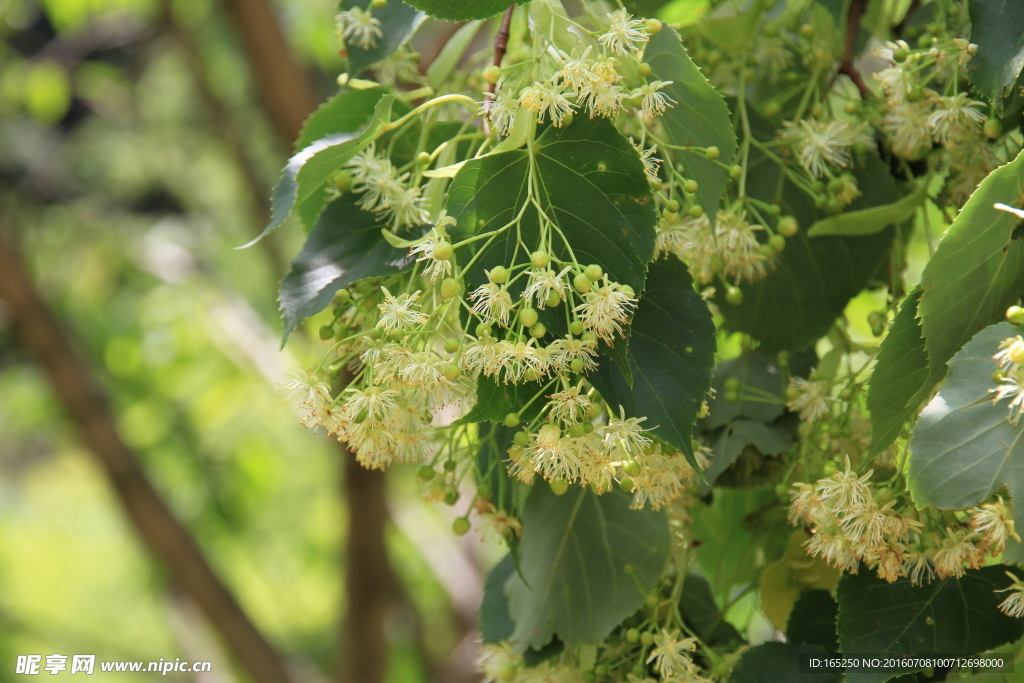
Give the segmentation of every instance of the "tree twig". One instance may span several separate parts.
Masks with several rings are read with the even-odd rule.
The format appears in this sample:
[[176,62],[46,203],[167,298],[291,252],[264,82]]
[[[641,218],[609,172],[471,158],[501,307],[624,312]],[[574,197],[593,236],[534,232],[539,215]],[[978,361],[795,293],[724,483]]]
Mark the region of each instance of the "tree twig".
[[[515,7],[515,3],[511,3],[506,10],[503,16],[499,29],[494,38],[494,48],[495,52],[493,62],[493,66],[500,67],[507,49],[510,33],[510,26],[512,17]],[[487,92],[492,96],[495,92],[497,83],[491,83]]]
[[856,86],[864,100],[872,99],[873,94],[854,64],[856,42],[860,26],[861,19],[866,8],[867,0],[852,0],[848,13],[844,54],[838,72],[848,76]]
[[24,348],[34,354],[44,369],[54,392],[75,424],[82,440],[103,466],[114,489],[135,529],[152,551],[166,564],[175,582],[189,594],[224,640],[229,650],[253,680],[259,683],[291,683],[284,662],[243,612],[232,594],[213,571],[196,542],[158,494],[142,469],[137,458],[118,433],[107,395],[92,376],[57,321],[54,313],[38,291],[6,239],[0,225],[0,299],[8,304],[17,336]]

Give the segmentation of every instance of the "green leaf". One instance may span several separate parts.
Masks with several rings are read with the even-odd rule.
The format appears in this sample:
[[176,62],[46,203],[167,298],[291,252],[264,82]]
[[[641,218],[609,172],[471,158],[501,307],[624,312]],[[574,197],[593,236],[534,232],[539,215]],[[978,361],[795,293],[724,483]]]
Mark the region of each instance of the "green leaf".
[[888,447],[898,436],[904,424],[916,414],[919,400],[915,400],[928,378],[928,357],[917,314],[920,290],[916,289],[904,299],[890,329],[881,344],[868,389],[867,406],[871,415],[872,433],[871,452],[876,453]]
[[384,59],[393,53],[412,36],[425,17],[423,12],[418,11],[404,2],[388,2],[382,6],[374,6],[371,0],[341,0],[340,9],[347,10],[357,6],[363,9],[370,8],[373,17],[379,21],[383,36],[377,40],[374,48],[364,49],[353,43],[346,43],[345,48],[348,54],[348,68],[351,76],[357,76],[368,67]]
[[513,632],[514,625],[509,614],[508,603],[504,590],[505,585],[511,577],[515,575],[515,563],[512,554],[506,554],[498,564],[489,573],[484,585],[483,596],[480,609],[480,630],[483,643],[495,643],[510,639]]
[[619,490],[599,496],[587,488],[573,487],[564,495],[556,496],[546,484],[533,487],[523,511],[523,533],[518,557],[522,575],[511,575],[506,585],[510,613],[515,624],[512,640],[521,648],[544,646],[555,634],[569,647],[599,643],[620,623],[639,608],[661,574],[669,555],[670,539],[665,514],[651,510],[629,510],[630,496]]
[[973,84],[1001,111],[1002,105],[1001,100],[1007,88],[1012,87],[1024,68],[1024,4],[1010,0],[971,0],[968,5],[971,22],[971,41],[978,45],[978,51],[969,64],[967,71]]
[[724,603],[731,599],[733,587],[747,585],[756,581],[767,564],[776,560],[784,553],[790,533],[773,485],[742,490],[715,488],[711,505],[696,505],[690,510],[693,516],[692,531],[695,543],[699,542],[698,565],[702,574],[707,577],[717,598]]
[[713,595],[710,584],[704,577],[691,573],[685,577],[679,604],[680,612],[689,628],[703,641],[712,646],[734,646],[746,642],[733,625],[726,621]]
[[[355,89],[343,88],[314,111],[305,122],[298,138],[295,143],[295,150],[300,151],[320,139],[339,132],[354,132],[360,129],[372,115],[378,102],[388,91],[383,88]],[[395,102],[393,109],[399,112],[403,107],[402,103]]]
[[787,642],[795,644],[812,644],[834,653],[839,651],[837,628],[838,606],[829,591],[819,589],[804,592],[794,606],[789,618],[786,631]]
[[[562,128],[549,127],[537,138],[534,156],[536,187],[541,188],[537,200],[563,235],[581,265],[598,264],[611,279],[643,292],[646,267],[654,248],[656,215],[638,154],[607,119],[578,117],[573,124]],[[481,252],[473,270],[468,276],[468,290],[487,280],[483,270],[511,264],[520,240],[531,250],[540,245],[537,209],[528,203],[528,176],[531,162],[528,150],[515,150],[471,160],[464,165],[450,185],[447,211],[458,220],[457,230],[466,236],[505,228],[522,211],[522,222],[497,235]],[[572,261],[562,239],[554,238],[550,251],[557,259]]]
[[471,21],[460,27],[447,41],[437,56],[430,64],[427,69],[428,84],[436,91],[440,91],[445,86],[458,63],[469,47],[482,25],[482,21]]
[[[764,423],[771,423],[784,412],[783,398],[785,387],[784,377],[777,360],[755,349],[736,358],[720,363],[715,371],[712,385],[715,391],[714,397],[709,400],[709,414],[699,425],[705,431],[713,431],[740,418],[747,418]],[[732,378],[741,383],[740,400],[734,403],[726,400],[726,382]],[[763,400],[764,394],[780,397],[777,402]]]
[[[1006,595],[993,592],[1010,584],[1005,572],[1009,567],[997,565],[969,571],[960,579],[933,580],[930,584],[914,587],[908,577],[889,583],[869,571],[844,575],[837,588],[839,608],[838,627],[840,651],[847,656],[865,653],[880,654],[920,655],[954,653],[973,655],[1018,640],[1024,633],[1024,621],[1003,614],[997,607]],[[893,677],[895,672],[847,672],[848,683],[881,683]],[[905,672],[921,669],[906,668]]]
[[477,380],[477,402],[468,413],[454,422],[454,426],[466,425],[484,421],[502,422],[506,415],[513,412],[520,413],[521,418],[528,423],[545,405],[546,399],[540,396],[530,404],[529,408],[523,411],[523,406],[545,388],[545,384],[538,382],[525,382],[521,384],[506,384],[497,382],[494,378],[481,375]]
[[[463,21],[473,19],[485,19],[496,15],[506,10],[511,3],[507,0],[404,0],[416,8],[424,11],[433,17],[450,21]],[[530,0],[515,0],[516,4],[522,4]]]
[[734,55],[740,55],[749,49],[750,42],[760,22],[764,9],[764,0],[754,0],[747,10],[739,11],[729,4],[722,4],[712,16],[702,21],[695,26],[696,30],[703,36]]
[[898,225],[910,219],[927,197],[929,181],[925,180],[915,192],[893,203],[854,211],[848,211],[816,221],[807,232],[809,237],[829,235],[858,236],[875,234],[892,225]]
[[710,388],[716,341],[715,329],[708,306],[694,289],[686,265],[674,258],[653,263],[647,276],[647,285],[632,321],[627,356],[634,382],[631,389],[619,362],[603,363],[590,379],[614,410],[621,405],[627,416],[648,418],[643,426],[684,453],[691,464],[695,464],[691,441],[692,430],[702,403]]
[[[716,301],[725,318],[727,329],[748,333],[762,342],[762,349],[771,352],[782,350],[797,351],[810,348],[825,334],[850,300],[864,288],[887,259],[887,253],[896,232],[891,227],[873,235],[857,237],[828,236],[809,238],[802,229],[793,237],[788,239],[777,270],[764,279],[743,287],[743,303],[736,307],[726,301],[724,288],[719,288]],[[887,166],[874,153],[864,157],[864,165],[851,169],[863,194],[849,208],[853,210],[894,202],[899,196]],[[749,194],[764,201],[775,201],[779,180],[780,167],[752,149],[748,186]],[[810,226],[819,216],[808,196],[786,181],[783,185],[781,198],[783,213],[793,215],[801,226]],[[760,139],[764,133],[760,123],[755,133]],[[751,112],[752,125],[759,121]]]
[[643,57],[652,69],[650,80],[673,81],[662,90],[677,103],[661,117],[666,137],[677,147],[703,147],[718,146],[721,155],[717,163],[708,159],[702,153],[660,148],[659,155],[671,155],[698,184],[697,201],[713,222],[717,211],[721,194],[728,181],[726,166],[732,162],[737,143],[728,106],[723,98],[707,80],[688,55],[675,31],[668,27],[651,37]]
[[1021,334],[1021,329],[1005,322],[988,327],[974,337],[949,363],[949,375],[939,394],[924,408],[912,435],[908,484],[918,506],[930,504],[942,509],[960,509],[980,504],[1005,484],[1018,504],[1017,520],[1024,523],[1020,512],[1024,510],[1024,422],[1016,427],[1010,424],[1008,399],[993,405],[990,392],[996,388],[992,375],[997,366],[992,358],[1002,340]]
[[741,419],[733,422],[723,428],[714,444],[714,457],[710,465],[704,472],[706,481],[710,485],[735,461],[747,446],[753,446],[764,455],[776,455],[789,449],[793,444],[792,438],[782,425],[774,424],[770,425],[757,421]]
[[729,679],[730,683],[838,683],[843,680],[841,673],[802,673],[799,666],[799,654],[804,653],[818,655],[825,655],[826,651],[814,645],[797,645],[789,643],[767,642],[745,651],[740,658]]
[[284,321],[283,343],[300,322],[326,308],[332,301],[336,291],[366,277],[378,277],[396,274],[409,268],[414,261],[405,249],[397,249],[389,245],[383,238],[373,213],[360,210],[351,194],[347,194],[328,204],[318,219],[299,255],[292,261],[291,269],[282,281],[279,299]]
[[296,205],[300,205],[322,192],[322,188],[328,180],[341,166],[373,141],[389,121],[394,97],[386,94],[378,100],[371,118],[359,132],[337,132],[315,141],[290,158],[273,192],[272,203],[272,219],[260,235],[245,246],[251,246],[267,235],[286,220]]
[[1020,221],[1013,214],[992,208],[996,202],[1016,203],[1024,178],[1024,153],[1013,161],[997,169],[984,179],[945,234],[924,269],[920,285],[923,291],[918,310],[929,359],[931,376],[936,381],[945,374],[945,365],[962,345],[984,327],[1003,318],[1006,307],[1019,297],[1024,284],[1024,243],[1011,238]]

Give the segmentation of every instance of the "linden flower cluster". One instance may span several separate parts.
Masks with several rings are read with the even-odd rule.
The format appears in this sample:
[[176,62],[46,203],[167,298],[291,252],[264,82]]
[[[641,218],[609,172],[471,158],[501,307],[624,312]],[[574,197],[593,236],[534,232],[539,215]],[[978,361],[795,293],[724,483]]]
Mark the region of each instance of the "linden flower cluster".
[[[652,33],[662,29],[658,20],[635,19],[622,8],[606,15],[607,25],[603,33],[597,34],[597,44],[588,45],[581,54],[574,48],[570,55],[552,46],[549,54],[539,65],[527,70],[511,68],[503,78],[498,70],[491,83],[501,78],[495,97],[484,100],[481,113],[486,114],[494,128],[503,135],[509,135],[519,112],[530,112],[539,122],[549,121],[559,128],[569,122],[574,111],[586,111],[590,117],[613,117],[627,106],[635,107],[641,117],[651,119],[659,116],[677,103],[664,91],[673,81],[647,80],[651,68],[641,61],[641,51]],[[624,83],[623,64],[620,59],[629,60],[628,73],[639,72],[643,82],[630,90]]]
[[870,482],[872,470],[860,476],[853,472],[848,458],[845,469],[818,481],[816,485],[797,482],[791,492],[790,518],[793,523],[809,526],[814,536],[805,544],[809,555],[822,558],[843,572],[858,573],[858,562],[863,562],[881,578],[891,582],[906,576],[915,584],[929,582],[934,578],[961,577],[967,569],[980,569],[989,557],[997,557],[1002,553],[1009,538],[1016,538],[1012,509],[999,498],[993,503],[966,511],[969,521],[945,526],[943,538],[928,529],[915,510],[899,511],[891,489],[874,490]]
[[355,156],[346,164],[352,184],[352,192],[360,196],[356,203],[364,210],[375,212],[381,221],[390,223],[394,232],[399,229],[422,225],[429,221],[430,215],[419,186],[406,184],[411,174],[407,173],[401,175],[388,158],[377,156],[372,144],[364,153]]
[[795,122],[785,121],[779,135],[782,141],[787,144],[801,164],[815,179],[830,176],[836,169],[845,169],[850,165],[852,149],[856,147],[868,148],[873,145],[873,140],[865,131],[866,123],[837,120],[824,121],[803,119]]
[[714,229],[706,214],[696,218],[688,216],[672,224],[659,226],[656,245],[656,257],[670,253],[686,261],[697,280],[702,284],[710,284],[716,276],[735,282],[756,282],[771,273],[778,266],[778,258],[771,247],[760,242],[757,235],[766,229],[762,226],[749,222],[742,208],[718,212]]
[[336,29],[339,35],[344,41],[349,42],[364,50],[369,50],[375,48],[379,39],[383,37],[383,32],[380,21],[372,15],[371,10],[353,6],[350,10],[343,11],[336,15]]
[[983,103],[970,98],[967,93],[959,90],[966,65],[977,51],[977,46],[963,39],[939,40],[927,49],[912,49],[903,41],[890,42],[876,51],[877,55],[890,61],[890,66],[873,75],[881,84],[885,99],[885,107],[877,122],[878,127],[887,134],[889,147],[895,155],[910,160],[921,159],[932,153],[933,145],[940,144],[953,173],[948,187],[954,201],[965,200],[981,180],[999,164],[989,140],[998,138],[1002,132],[1000,121],[986,117]]

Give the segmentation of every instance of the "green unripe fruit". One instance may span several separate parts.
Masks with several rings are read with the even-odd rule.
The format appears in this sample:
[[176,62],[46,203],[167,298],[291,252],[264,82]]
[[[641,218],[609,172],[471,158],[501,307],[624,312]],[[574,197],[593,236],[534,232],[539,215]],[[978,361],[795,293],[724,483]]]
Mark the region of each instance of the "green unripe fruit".
[[550,263],[550,255],[545,251],[539,250],[532,253],[530,259],[533,266],[537,268],[547,268]]
[[728,286],[726,292],[726,300],[730,305],[738,306],[742,304],[743,300],[743,292],[739,287],[733,286]]
[[769,239],[769,245],[774,252],[779,253],[783,252],[786,247],[786,240],[784,236],[780,234],[774,234]]
[[991,376],[991,380],[996,384],[1000,384],[1004,382],[1005,378],[1001,370],[996,369],[998,370],[994,370]]
[[554,494],[560,496],[566,493],[569,485],[567,481],[563,479],[552,479],[549,483],[551,489]]
[[390,338],[394,341],[400,341],[404,339],[406,335],[404,330],[400,328],[393,328],[388,334]]
[[824,210],[828,205],[828,200],[827,196],[823,195],[817,195],[814,200],[815,207],[820,210]]
[[498,680],[502,683],[510,683],[517,677],[517,669],[515,665],[511,664],[505,664],[498,670]]
[[740,397],[738,392],[726,392],[725,397],[726,401],[731,404],[735,404],[740,401]]
[[582,334],[585,329],[582,323],[577,320],[570,323],[569,328],[570,332],[574,335],[578,336]]
[[454,257],[454,250],[452,246],[448,241],[442,240],[436,244],[433,250],[433,257],[438,260],[447,261]]
[[724,386],[727,392],[736,392],[740,390],[742,384],[739,378],[734,377],[730,377],[725,380]]
[[514,434],[513,440],[515,444],[520,446],[524,446],[529,442],[530,436],[528,432],[524,431],[519,431]]
[[625,98],[623,101],[624,105],[629,107],[636,108],[641,108],[642,104],[642,95],[636,95],[631,97]]
[[924,95],[923,89],[921,86],[915,85],[911,89],[906,96],[908,101],[914,103],[919,102],[923,99]]
[[545,326],[542,322],[537,322],[529,328],[529,332],[531,336],[537,339],[544,337],[547,331]]
[[675,212],[666,211],[663,215],[665,225],[670,225],[676,221],[679,215]]
[[428,465],[422,465],[417,468],[417,474],[418,478],[424,481],[430,481],[434,478],[435,474],[433,468]]
[[384,332],[380,329],[376,328],[369,331],[366,336],[372,340],[376,340],[380,339]]
[[847,114],[854,115],[860,112],[860,103],[855,101],[849,101],[844,106],[844,110]]
[[559,293],[554,290],[550,290],[545,299],[545,304],[549,307],[553,307],[558,305],[561,301],[561,297]]
[[812,192],[819,195],[825,192],[825,184],[822,180],[817,180],[811,183],[811,188]]
[[524,377],[526,381],[533,382],[537,381],[538,377],[536,371],[531,368],[524,372]]
[[652,69],[651,65],[645,62],[643,62],[638,65],[638,71],[640,75],[646,77],[651,73]]
[[843,190],[845,186],[844,181],[840,178],[836,177],[831,179],[828,185],[828,192],[831,194],[837,194]]
[[645,646],[651,645],[653,641],[653,636],[650,632],[646,631],[641,634],[640,639],[641,644]]
[[635,296],[635,292],[631,286],[627,284],[623,284],[625,285],[621,285],[620,290],[624,293],[630,296]]
[[893,58],[894,62],[898,63],[902,63],[907,59],[909,55],[907,50],[901,47],[896,48],[898,49],[893,50]]
[[820,102],[813,105],[810,110],[812,117],[820,119],[824,113],[824,107]]
[[469,532],[471,525],[468,519],[464,517],[453,520],[452,531],[457,536],[464,536]]
[[417,163],[420,167],[425,168],[430,164],[431,159],[429,153],[423,151],[418,153],[416,159]]
[[354,418],[353,421],[358,424],[362,424],[366,420],[368,416],[368,412],[364,409],[358,412]]
[[490,337],[492,333],[492,329],[489,325],[480,323],[475,330],[477,338]]
[[771,101],[766,104],[763,111],[764,115],[771,118],[779,115],[781,111],[781,107],[779,103],[774,101]]
[[843,207],[841,202],[837,198],[833,197],[827,200],[826,205],[826,210],[831,214],[837,214],[841,212]]
[[1024,341],[1017,341],[1010,345],[1007,351],[1007,355],[1014,364],[1019,364],[1024,363]]
[[593,283],[586,275],[581,273],[575,276],[573,282],[574,288],[581,293],[586,293],[590,291]]
[[489,84],[496,84],[500,78],[501,74],[501,70],[498,66],[490,65],[483,70],[482,77],[485,82]]
[[494,284],[502,284],[506,282],[508,278],[508,270],[503,266],[498,265],[487,273],[489,281]]
[[445,494],[444,503],[449,506],[454,506],[458,502],[459,498],[459,494],[457,490],[453,488],[449,488]]
[[440,292],[443,298],[448,299],[461,295],[462,291],[462,284],[457,280],[453,278],[447,278],[442,281],[440,288]]
[[697,192],[699,187],[698,183],[694,180],[690,179],[691,180],[687,180],[683,183],[683,187],[686,192],[692,194]]
[[435,500],[443,498],[447,489],[441,480],[435,480],[429,482],[428,491],[430,498]]
[[713,275],[720,275],[723,273],[725,265],[724,260],[716,256],[711,258],[710,269]]
[[671,199],[666,202],[666,211],[670,213],[678,213],[680,209],[680,205],[677,200]]
[[625,474],[632,478],[638,476],[641,472],[641,467],[639,463],[632,459],[623,466],[623,470]]
[[604,272],[601,266],[596,264],[590,264],[584,268],[584,275],[593,282],[600,280],[604,276]]
[[447,472],[454,472],[458,464],[453,460],[449,459],[443,463],[443,469]]
[[448,354],[454,353],[458,350],[459,346],[459,342],[454,339],[449,339],[445,341],[444,348],[445,352],[450,353]]
[[521,421],[520,417],[518,413],[511,412],[505,415],[503,420],[503,424],[507,427],[511,428],[517,426]]
[[538,321],[539,315],[537,311],[531,307],[528,307],[521,310],[519,317],[520,323],[525,327],[531,327]]
[[608,671],[608,667],[602,664],[594,667],[594,674],[598,677],[603,677],[607,675]]
[[577,374],[582,373],[585,367],[585,362],[581,359],[577,358],[570,361],[570,369],[572,373]]
[[647,20],[645,27],[648,33],[652,35],[660,32],[663,26],[662,22],[660,20],[652,18]]
[[444,368],[443,373],[446,379],[450,382],[454,382],[461,376],[462,372],[461,368],[456,363],[451,363]]
[[371,0],[371,6],[377,8],[382,8],[386,6],[388,0]]
[[996,139],[1001,135],[1003,128],[1001,121],[998,119],[990,116],[986,121],[984,125],[984,134],[990,139]]
[[768,213],[773,216],[778,216],[781,212],[781,207],[777,204],[771,204],[768,208]]
[[493,493],[491,487],[486,484],[479,484],[477,491],[477,495],[479,499],[486,501],[490,501],[493,497]]
[[619,486],[621,490],[627,493],[631,493],[633,491],[634,485],[633,481],[628,478],[624,478],[619,481]]
[[795,236],[798,230],[798,224],[796,220],[793,216],[784,216],[779,219],[777,226],[777,232],[785,237],[791,237]]
[[626,638],[627,642],[632,643],[637,643],[639,640],[640,634],[637,628],[632,628],[627,630],[626,634]]
[[877,311],[873,311],[867,315],[867,321],[871,329],[873,335],[877,337],[883,334],[885,327],[886,317],[884,313]]
[[773,247],[769,244],[762,244],[758,249],[759,254],[766,259],[770,259],[774,257],[775,253],[776,253]]
[[804,38],[808,38],[812,37],[814,33],[814,29],[812,25],[808,23],[800,25],[799,32]]
[[702,207],[698,204],[694,204],[688,209],[688,213],[691,218],[698,219],[704,215],[704,211]]
[[574,438],[578,438],[584,435],[584,429],[582,423],[577,423],[570,426],[568,430],[569,435]]
[[319,328],[319,338],[323,341],[328,341],[334,338],[335,331],[333,325],[324,325]]
[[765,36],[770,37],[776,37],[779,33],[779,28],[777,24],[772,23],[764,25],[763,30]]
[[1015,305],[1009,307],[1006,311],[1005,316],[1008,321],[1015,325],[1020,325],[1024,324],[1024,308]]
[[706,149],[706,157],[711,160],[719,159],[720,155],[720,149],[716,146],[711,146]]
[[743,167],[739,165],[732,165],[729,170],[729,174],[732,179],[739,179],[743,174]]
[[351,299],[351,295],[348,290],[343,288],[336,291],[334,298],[336,303],[341,304],[348,303]]

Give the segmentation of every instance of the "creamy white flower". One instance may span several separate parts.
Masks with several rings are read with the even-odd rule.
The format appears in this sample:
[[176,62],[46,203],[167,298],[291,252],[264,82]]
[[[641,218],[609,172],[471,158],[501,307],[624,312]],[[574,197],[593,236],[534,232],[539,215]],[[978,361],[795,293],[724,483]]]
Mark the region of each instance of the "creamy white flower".
[[380,287],[385,295],[385,301],[378,305],[381,315],[376,327],[389,331],[396,328],[404,328],[424,322],[428,319],[427,315],[418,310],[419,306],[417,301],[421,292],[417,291],[412,294],[401,293],[396,298],[386,288]]
[[872,141],[863,131],[860,126],[844,121],[834,120],[827,122],[811,120],[801,120],[797,122],[784,122],[780,137],[792,146],[803,166],[815,177],[822,177],[830,168],[845,168],[850,162],[849,149],[856,144],[870,145]]
[[645,27],[647,22],[641,20],[636,20],[624,9],[620,9],[606,15],[610,21],[610,26],[598,39],[600,44],[612,52],[625,55],[632,51],[637,51],[650,37]]
[[507,326],[509,321],[509,315],[512,308],[512,300],[506,286],[488,282],[480,286],[470,294],[470,299],[474,302],[471,310],[475,314],[490,322],[495,322],[502,326]]
[[648,118],[653,118],[662,114],[669,108],[673,106],[676,102],[665,93],[660,91],[665,87],[672,84],[672,81],[654,81],[638,88],[631,93],[632,96],[641,96],[641,116]]
[[610,344],[614,342],[615,337],[623,334],[622,325],[628,323],[632,310],[637,306],[637,299],[633,291],[604,277],[604,284],[593,288],[584,295],[584,302],[575,308],[574,312],[579,315],[581,323],[595,334]]
[[341,35],[347,42],[351,42],[363,50],[373,49],[377,44],[377,40],[383,36],[381,22],[373,16],[371,11],[358,7],[352,7],[351,9],[339,13],[336,17],[337,26]]
[[558,89],[547,83],[534,82],[533,86],[525,88],[520,95],[519,104],[523,109],[537,114],[539,122],[543,122],[546,115],[556,127],[560,127],[566,114],[572,112],[573,106]]

